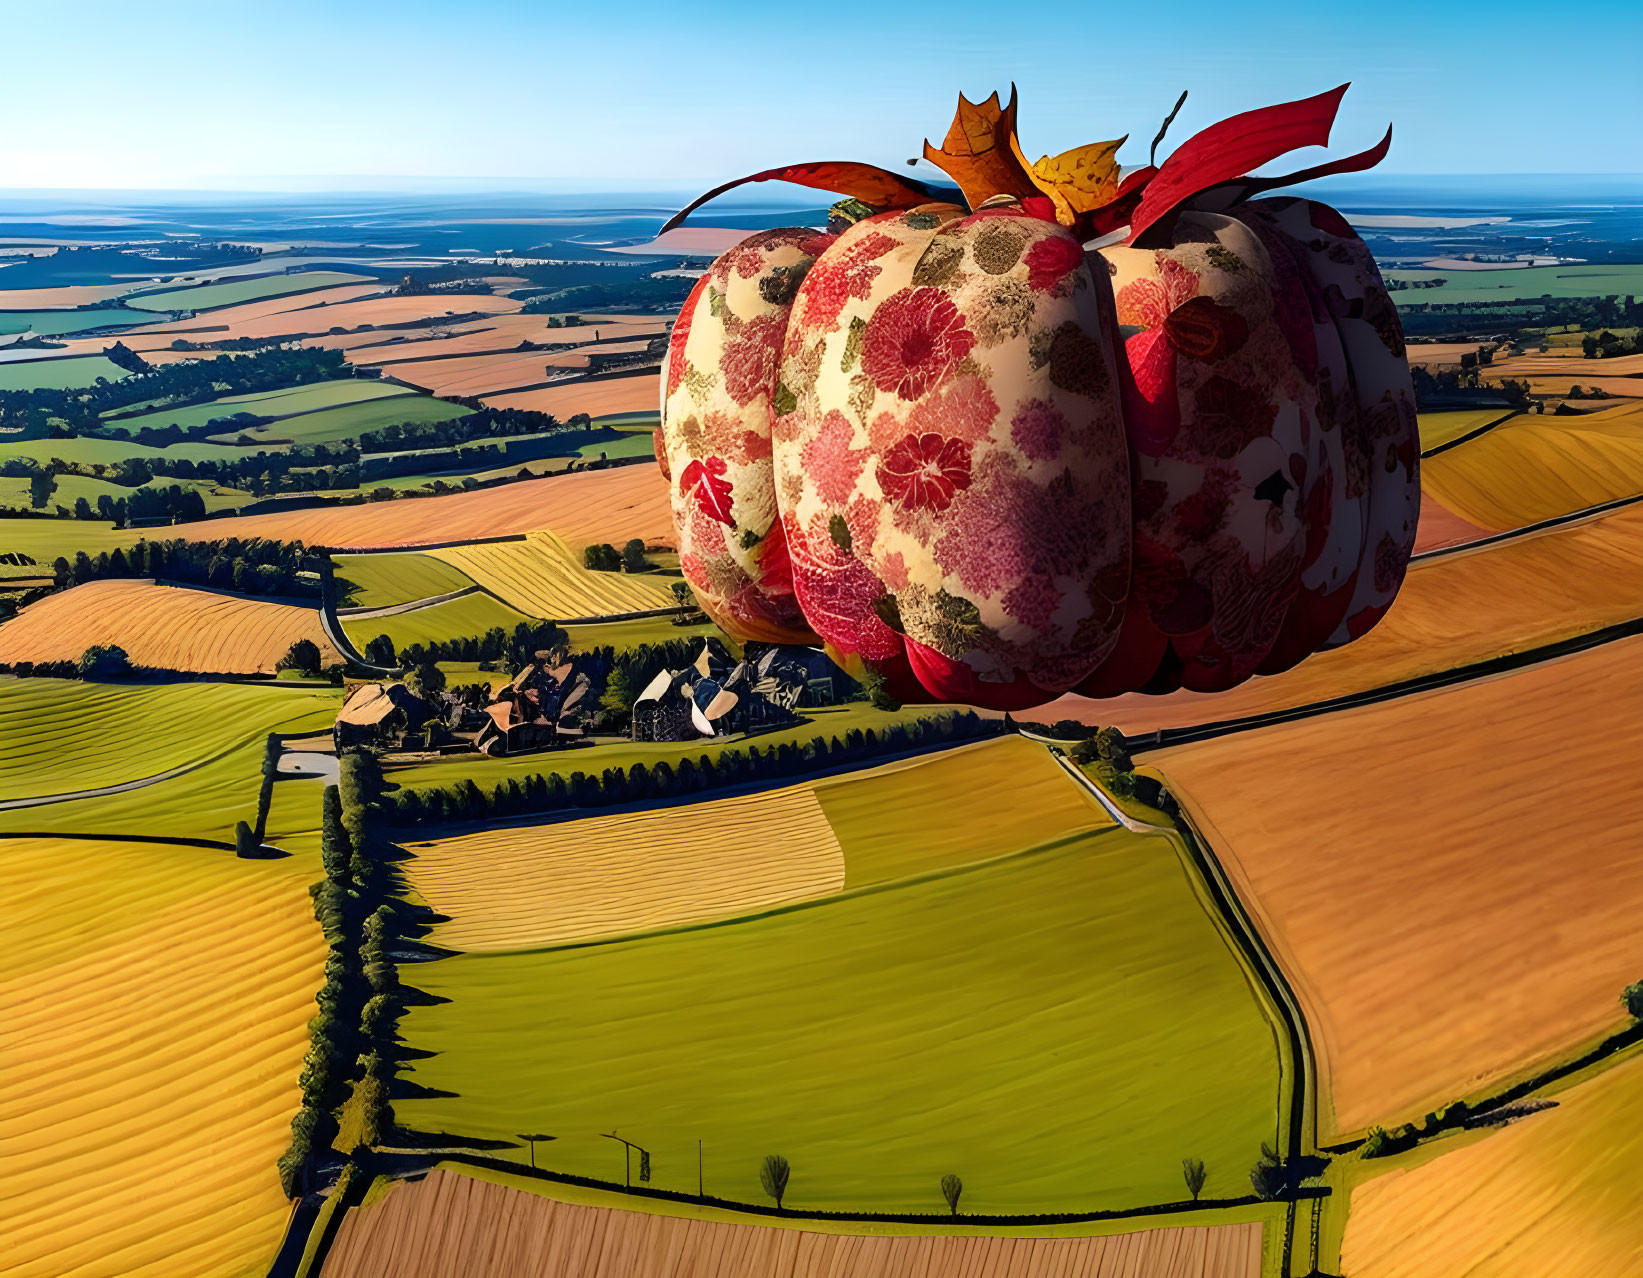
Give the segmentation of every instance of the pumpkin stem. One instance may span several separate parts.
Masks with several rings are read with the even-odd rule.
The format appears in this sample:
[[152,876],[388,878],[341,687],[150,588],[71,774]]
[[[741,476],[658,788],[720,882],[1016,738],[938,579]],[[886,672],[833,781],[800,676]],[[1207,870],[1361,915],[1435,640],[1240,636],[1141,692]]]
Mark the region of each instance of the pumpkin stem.
[[1168,130],[1188,97],[1188,90],[1183,90],[1172,109],[1166,117],[1152,142],[1149,154],[1149,165],[1156,165],[1156,153]]

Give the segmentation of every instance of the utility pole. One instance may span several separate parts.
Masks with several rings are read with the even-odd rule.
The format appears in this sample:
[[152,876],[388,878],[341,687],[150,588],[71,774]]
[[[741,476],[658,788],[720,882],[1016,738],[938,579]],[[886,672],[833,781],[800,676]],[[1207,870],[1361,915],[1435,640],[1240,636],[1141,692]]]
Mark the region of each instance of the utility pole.
[[699,1137],[698,1144],[698,1196],[699,1200],[705,1200],[705,1195],[703,1185],[702,1162],[702,1142]]

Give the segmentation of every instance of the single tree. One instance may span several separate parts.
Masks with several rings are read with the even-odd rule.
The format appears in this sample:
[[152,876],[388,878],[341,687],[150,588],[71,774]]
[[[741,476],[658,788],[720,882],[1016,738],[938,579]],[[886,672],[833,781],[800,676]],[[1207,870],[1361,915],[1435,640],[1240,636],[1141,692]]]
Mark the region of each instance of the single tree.
[[433,661],[421,661],[406,675],[406,686],[417,697],[427,700],[446,687],[446,676]]
[[1183,1177],[1192,1199],[1195,1203],[1199,1199],[1207,1177],[1206,1167],[1202,1160],[1194,1157],[1190,1157],[1182,1160]]
[[958,1215],[958,1205],[963,1189],[963,1184],[961,1178],[955,1174],[949,1173],[942,1177],[940,1184],[941,1192],[953,1216]]
[[321,667],[321,653],[316,644],[307,639],[300,639],[293,643],[278,664],[280,669],[294,669],[308,675],[318,675]]
[[771,1154],[763,1159],[760,1169],[760,1182],[765,1192],[775,1200],[778,1211],[782,1209],[782,1202],[788,1185],[790,1174],[790,1166],[787,1159],[781,1155]]
[[651,566],[645,555],[645,542],[639,538],[633,538],[626,543],[621,552],[622,565],[628,573],[638,573],[647,571]]
[[1643,1020],[1643,980],[1628,985],[1623,992],[1621,999],[1628,1013],[1635,1019]]

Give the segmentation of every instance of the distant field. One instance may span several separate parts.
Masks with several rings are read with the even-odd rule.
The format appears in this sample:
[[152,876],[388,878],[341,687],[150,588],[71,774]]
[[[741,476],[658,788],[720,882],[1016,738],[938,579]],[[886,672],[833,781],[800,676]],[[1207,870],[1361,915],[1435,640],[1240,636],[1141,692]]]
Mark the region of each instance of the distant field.
[[1442,277],[1447,283],[1393,296],[1406,303],[1470,303],[1539,298],[1544,295],[1560,298],[1643,293],[1643,265],[1563,265],[1495,271],[1410,270],[1390,269],[1383,273],[1389,280],[1426,281]]
[[163,669],[229,674],[272,673],[276,663],[296,640],[306,638],[317,644],[326,663],[341,659],[321,632],[318,609],[250,599],[137,579],[98,580],[47,596],[0,626],[0,662],[76,660],[90,646],[116,644],[126,651],[134,665]]
[[[94,508],[102,495],[114,500],[131,497],[137,489],[121,486],[110,481],[72,474],[57,475],[56,487],[43,509],[50,511],[59,505],[73,510],[77,498],[84,497]],[[199,492],[208,512],[239,506],[255,499],[248,492],[219,486],[205,481],[178,479],[167,476],[149,482],[141,487],[148,490],[176,487]],[[27,478],[0,476],[0,506],[27,509],[33,508],[30,482]],[[129,535],[132,542],[157,530],[132,530]]]
[[580,554],[572,551],[562,538],[546,531],[531,531],[524,541],[492,542],[444,548],[427,553],[452,566],[516,608],[531,615],[559,619],[612,616],[675,606],[670,586],[675,579],[651,573],[633,574],[590,571],[583,566]]
[[579,451],[583,457],[596,457],[603,456],[610,459],[643,456],[654,456],[654,440],[649,431],[631,433],[627,438],[614,441],[598,442],[583,445]]
[[635,1210],[607,1197],[598,1205],[563,1202],[541,1195],[541,1186],[491,1173],[441,1166],[420,1181],[396,1182],[386,1198],[348,1213],[325,1268],[326,1278],[438,1278],[474,1274],[473,1258],[482,1255],[497,1274],[551,1273],[557,1278],[684,1278],[688,1275],[802,1275],[806,1278],[885,1278],[890,1275],[968,1278],[983,1275],[1036,1278],[1257,1278],[1262,1272],[1262,1224],[1258,1221],[1184,1225],[1091,1237],[1010,1236],[995,1228],[981,1235],[962,1225],[948,1226],[942,1235],[920,1228],[916,1237],[824,1231],[811,1221],[803,1231],[759,1224],[702,1209],[685,1216]]
[[1499,679],[1148,754],[1208,837],[1279,955],[1306,1008],[1328,1093],[1320,1102],[1320,1128],[1329,1136],[1405,1120],[1543,1065],[1624,1021],[1619,991],[1643,971],[1643,800],[1635,783],[1637,759],[1643,758],[1643,639],[1633,638]]
[[338,555],[333,558],[335,574],[358,587],[347,606],[369,608],[398,605],[463,589],[476,584],[469,577],[430,554],[410,552],[392,552],[380,554]]
[[679,638],[695,638],[721,634],[711,623],[701,622],[686,626],[675,626],[667,616],[604,623],[572,624],[565,627],[571,638],[571,648],[585,651],[599,646],[630,647],[642,643],[657,643]]
[[1095,724],[1114,724],[1131,734],[1241,717],[1319,701],[1539,646],[1643,616],[1643,504],[1596,518],[1491,546],[1413,563],[1398,598],[1376,629],[1348,646],[1315,655],[1284,674],[1257,678],[1223,694],[1180,692],[1159,696],[1133,694],[1102,701],[1066,697],[1034,713],[1043,722],[1071,716]]
[[138,294],[128,297],[127,304],[134,309],[153,312],[188,310],[200,311],[268,298],[304,293],[336,285],[376,283],[371,277],[331,271],[306,271],[293,274],[282,274],[179,289]]
[[34,518],[0,517],[0,552],[19,552],[33,556],[49,574],[52,561],[61,554],[71,559],[81,549],[94,556],[100,552],[133,545],[142,534],[127,530],[115,530],[110,522]]
[[0,363],[0,391],[54,389],[67,389],[92,386],[99,378],[112,382],[122,380],[131,374],[100,355],[82,357],[41,359],[37,361]]
[[1443,445],[1490,424],[1510,418],[1514,412],[1497,408],[1467,411],[1424,413],[1419,416],[1420,443],[1423,451]]
[[297,1081],[326,953],[306,889],[315,872],[308,861],[245,861],[201,848],[41,839],[0,841],[0,861],[8,887],[4,909],[8,953],[0,969],[0,1006],[6,1007],[6,1068],[0,1072],[0,1112],[7,1114],[8,1138],[0,1152],[0,1179],[7,1187],[6,1273],[91,1278],[174,1278],[181,1274],[261,1274],[272,1261],[290,1209],[273,1170],[299,1102]]
[[1422,463],[1422,488],[1442,505],[1472,523],[1494,531],[1514,528],[1643,491],[1643,407],[1616,407],[1585,416],[1522,417]]
[[69,308],[92,305],[110,300],[131,291],[132,284],[66,286],[0,290],[0,309],[11,311],[25,311]]
[[0,460],[10,457],[30,457],[43,463],[55,457],[72,463],[95,464],[114,464],[126,457],[167,458],[174,460],[231,460],[243,457],[244,453],[227,446],[200,441],[180,441],[163,450],[128,441],[85,436],[64,439],[42,439],[0,442]]
[[593,416],[655,408],[659,400],[659,375],[645,374],[566,383],[529,391],[487,396],[483,402],[497,408],[522,408],[555,414],[563,420],[577,413],[587,413]]
[[205,538],[258,536],[301,540],[311,546],[387,549],[511,534],[549,527],[575,548],[595,541],[619,545],[636,536],[654,544],[673,544],[673,526],[666,485],[655,466],[634,465],[509,484],[471,493],[239,517],[177,527],[172,536]]
[[1637,1222],[1643,1215],[1643,1195],[1634,1171],[1643,1152],[1643,1058],[1637,1056],[1553,1097],[1557,1105],[1409,1169],[1388,1172],[1353,1190],[1342,1255],[1345,1272],[1360,1278],[1517,1278],[1521,1275],[1579,1274],[1583,1278],[1629,1278],[1637,1273],[1640,1255]]
[[[153,322],[134,332],[136,340],[158,339],[164,348],[179,337],[202,343],[229,337],[254,335],[243,330],[245,325],[271,317],[298,312],[314,312],[305,322],[324,323],[322,317],[333,313],[332,308],[343,303],[378,294],[384,287],[380,281],[330,287],[311,292],[268,297],[219,308],[187,320],[167,320]],[[301,324],[274,330],[281,332],[303,331]]]
[[529,615],[515,610],[483,593],[475,593],[438,604],[393,615],[367,618],[343,617],[341,623],[351,642],[360,647],[376,636],[387,634],[398,650],[414,643],[426,643],[482,635],[498,625],[510,634],[518,624],[534,620]]
[[[313,335],[312,346],[339,345],[330,335],[333,329],[353,330],[369,324],[379,331],[400,323],[450,315],[477,313],[485,315],[503,314],[517,310],[522,303],[490,295],[465,295],[444,297],[368,295],[373,289],[379,292],[384,286],[376,282],[347,297],[331,299],[328,294],[307,294],[289,299],[294,305],[259,315],[225,310],[168,325],[166,329],[202,342],[230,337],[260,338],[293,335]],[[227,323],[226,332],[191,334],[204,321],[214,325]],[[378,331],[361,335],[354,341],[379,341],[389,334]],[[314,306],[315,299],[325,299],[325,306]]]
[[[469,415],[472,409],[414,393],[373,397],[363,401],[303,414],[243,432],[259,444],[273,445],[289,443],[305,444],[334,443],[356,438],[365,432],[393,424],[441,422]],[[231,430],[217,439],[223,442],[235,441],[242,432]]]
[[31,330],[39,336],[54,336],[110,326],[141,323],[146,318],[142,313],[115,307],[106,307],[88,310],[0,311],[0,334],[18,333]]
[[134,435],[145,426],[159,428],[173,424],[185,428],[203,426],[215,419],[243,412],[269,417],[278,417],[363,401],[414,394],[409,389],[375,381],[348,378],[327,381],[276,390],[222,397],[209,402],[155,410],[133,416],[105,417],[105,427],[126,429]]

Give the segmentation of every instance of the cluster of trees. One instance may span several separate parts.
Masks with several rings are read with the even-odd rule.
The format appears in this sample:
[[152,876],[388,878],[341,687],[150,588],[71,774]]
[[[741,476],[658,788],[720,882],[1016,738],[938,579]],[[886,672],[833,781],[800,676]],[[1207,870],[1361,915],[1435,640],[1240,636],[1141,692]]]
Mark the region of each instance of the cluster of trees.
[[645,557],[646,548],[643,539],[635,538],[629,540],[619,552],[610,542],[587,546],[584,551],[584,566],[593,571],[639,573],[651,570],[653,566]]
[[1263,1141],[1261,1157],[1249,1174],[1255,1197],[1264,1201],[1290,1200],[1296,1197],[1304,1181],[1321,1176],[1327,1168],[1328,1160],[1319,1156],[1297,1154],[1286,1158],[1279,1156],[1272,1146]]
[[1591,330],[1639,327],[1643,322],[1643,303],[1635,296],[1615,295],[1600,297],[1555,298],[1547,294],[1537,298],[1510,298],[1498,301],[1400,303],[1398,309],[1406,332],[1424,334],[1483,332],[1497,332],[1511,328],[1535,327]]
[[851,729],[843,739],[817,737],[805,744],[785,742],[760,749],[757,745],[724,750],[716,756],[683,757],[674,765],[665,760],[606,769],[599,775],[579,771],[540,773],[499,782],[487,795],[471,778],[445,788],[399,789],[384,809],[389,820],[403,826],[428,821],[465,821],[539,814],[705,792],[761,781],[791,778],[841,764],[944,742],[979,738],[1001,731],[999,723],[965,712],[886,727],[885,731]]
[[434,271],[409,272],[403,275],[399,284],[390,291],[390,296],[423,296],[441,294],[491,294],[492,288],[483,278],[467,273],[448,278],[440,278],[446,273],[442,268]]
[[1478,365],[1461,368],[1442,368],[1435,372],[1422,365],[1410,368],[1418,408],[1423,407],[1429,402],[1470,392],[1487,391],[1519,404],[1527,402],[1530,396],[1530,387],[1527,380],[1506,378],[1496,382],[1485,382]]
[[102,551],[94,558],[82,550],[72,561],[59,556],[52,565],[58,587],[66,587],[104,578],[154,578],[232,590],[239,593],[271,595],[318,592],[317,582],[299,576],[307,552],[301,542],[232,538],[201,542],[177,540],[142,541],[127,550]]
[[[0,474],[32,479],[70,474],[102,480],[124,487],[138,488],[159,477],[199,481],[246,490],[257,494],[359,487],[359,450],[347,443],[298,444],[281,451],[260,450],[253,455],[235,456],[225,449],[221,458],[203,459],[131,456],[112,462],[70,462],[54,455],[43,464],[31,458],[10,458],[0,463]],[[182,436],[179,428],[169,426],[158,431],[145,427],[141,434]],[[77,505],[74,517],[91,518],[112,516],[80,514]]]
[[310,889],[315,911],[330,948],[318,1001],[320,1011],[309,1023],[310,1044],[300,1076],[301,1106],[291,1123],[292,1141],[277,1165],[286,1194],[293,1197],[308,1192],[316,1165],[327,1158],[340,1129],[334,1113],[357,1087],[362,1121],[361,1143],[379,1145],[394,1127],[389,1094],[397,1020],[403,1009],[392,948],[403,933],[402,919],[384,899],[383,844],[370,816],[382,788],[381,773],[370,755],[349,751],[341,760],[338,785],[327,787],[322,802],[322,861],[325,876]]
[[635,279],[616,279],[561,288],[532,299],[522,309],[522,313],[537,314],[562,311],[570,307],[583,310],[619,307],[664,310],[677,309],[687,298],[696,280],[683,277],[654,278],[642,277]]
[[566,426],[585,426],[589,419],[587,414],[578,414],[564,424],[552,414],[523,409],[482,407],[473,413],[444,421],[391,424],[361,434],[358,438],[359,451],[365,454],[423,450],[451,447],[478,439],[511,437],[543,433]]
[[95,681],[117,679],[130,675],[134,670],[126,650],[114,645],[93,645],[85,650],[78,659],[46,662],[24,661],[9,665],[0,662],[0,672],[9,672],[20,678],[56,678]]
[[29,437],[85,435],[130,438],[130,432],[115,422],[105,422],[102,415],[149,402],[164,402],[173,407],[206,402],[221,395],[250,393],[353,375],[340,350],[278,347],[241,355],[223,355],[213,359],[160,365],[114,383],[101,379],[91,387],[0,391],[0,429],[29,431]]
[[1643,353],[1643,327],[1639,327],[1630,338],[1624,338],[1607,329],[1595,334],[1589,333],[1584,336],[1581,344],[1584,357],[1589,359],[1604,358]]
[[1395,279],[1389,279],[1385,281],[1386,288],[1390,291],[1402,291],[1414,289],[1423,289],[1440,287],[1448,283],[1448,279],[1444,277],[1437,277],[1429,279],[1415,281]]
[[500,627],[493,627],[483,635],[412,644],[398,652],[388,634],[377,635],[364,645],[362,653],[370,664],[386,668],[409,668],[440,661],[493,662],[505,665],[514,673],[530,661],[535,652],[553,650],[569,643],[569,634],[550,620],[536,623],[519,622],[511,633]]

